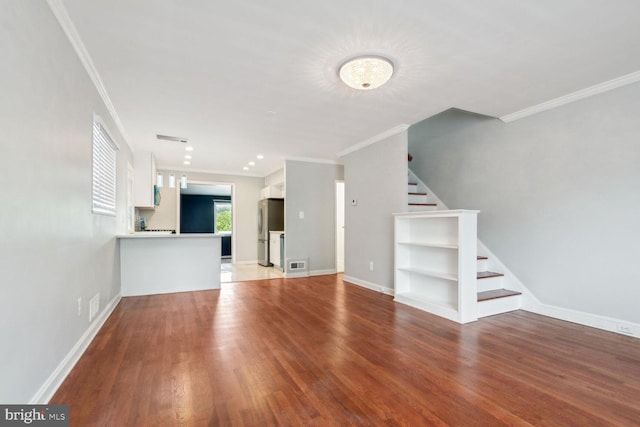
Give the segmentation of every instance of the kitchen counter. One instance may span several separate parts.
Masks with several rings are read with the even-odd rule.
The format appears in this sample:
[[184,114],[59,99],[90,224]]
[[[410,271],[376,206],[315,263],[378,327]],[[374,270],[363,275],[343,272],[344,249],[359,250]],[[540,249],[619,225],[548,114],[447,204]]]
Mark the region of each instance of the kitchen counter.
[[220,237],[223,236],[219,234],[205,233],[195,233],[173,234],[169,232],[134,232],[136,233],[119,235],[118,238],[123,239],[151,238],[201,238]]
[[217,234],[172,234],[168,232],[140,232],[118,236],[120,248],[121,282],[123,296],[132,296],[215,289],[220,289],[221,236]]

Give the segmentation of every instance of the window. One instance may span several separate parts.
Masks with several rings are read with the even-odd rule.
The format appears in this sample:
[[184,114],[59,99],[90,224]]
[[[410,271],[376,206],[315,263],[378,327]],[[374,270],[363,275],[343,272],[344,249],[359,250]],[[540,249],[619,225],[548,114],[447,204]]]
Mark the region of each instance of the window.
[[118,148],[109,135],[99,116],[94,115],[93,126],[93,136],[92,199],[92,213],[111,215],[116,216],[116,152]]
[[232,231],[232,217],[231,213],[232,205],[230,201],[224,201],[214,200],[214,214],[215,228],[214,232],[222,234],[230,234]]

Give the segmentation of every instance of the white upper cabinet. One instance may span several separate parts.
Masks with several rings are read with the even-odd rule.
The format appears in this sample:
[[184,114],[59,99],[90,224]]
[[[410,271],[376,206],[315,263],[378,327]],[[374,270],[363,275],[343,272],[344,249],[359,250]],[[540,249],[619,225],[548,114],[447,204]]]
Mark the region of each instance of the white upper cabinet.
[[135,178],[134,189],[134,206],[146,208],[155,208],[154,199],[154,186],[156,185],[157,173],[155,158],[152,152],[136,152],[134,155],[134,174]]

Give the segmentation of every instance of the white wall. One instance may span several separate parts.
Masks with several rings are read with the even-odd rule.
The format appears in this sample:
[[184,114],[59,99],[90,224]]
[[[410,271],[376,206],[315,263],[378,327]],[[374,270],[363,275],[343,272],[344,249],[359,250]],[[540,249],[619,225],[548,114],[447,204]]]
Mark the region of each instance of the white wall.
[[189,181],[197,181],[228,184],[233,184],[235,191],[232,201],[236,223],[234,225],[235,245],[232,249],[236,263],[257,263],[258,233],[257,229],[258,219],[258,203],[260,199],[260,192],[263,187],[263,178],[235,175],[230,175],[183,171],[174,171],[177,177],[182,176],[183,173],[187,175]]
[[[126,230],[125,218],[127,161],[132,161],[131,152],[112,121],[89,77],[46,3],[42,1],[15,1],[0,1],[0,81],[2,85],[0,100],[0,178],[3,204],[0,213],[1,240],[0,249],[0,280],[2,291],[0,302],[0,403],[26,403],[30,401],[90,326],[88,319],[88,301],[99,292],[102,308],[120,292],[119,253],[115,235]],[[118,155],[117,217],[91,214],[92,115],[95,111],[101,116],[120,148]],[[77,297],[82,297],[82,315],[77,315]]]
[[[393,292],[393,213],[407,211],[407,132],[403,131],[397,134],[344,156],[345,176],[345,279],[378,290],[383,287],[385,292]],[[358,201],[356,207],[350,202],[354,199]],[[375,264],[372,272],[369,267],[370,262]]]
[[157,170],[163,173],[164,184],[160,189],[160,205],[155,207],[155,209],[146,209],[142,208],[138,209],[139,215],[145,218],[148,229],[178,229],[178,219],[177,210],[180,191],[180,175],[176,175],[176,184],[175,188],[169,188],[169,177],[170,171]]
[[[343,165],[315,163],[286,160],[285,165],[286,191],[285,206],[285,259],[297,260],[302,259],[308,259],[308,269],[310,274],[335,272],[336,268],[335,227],[336,220],[335,201],[335,181],[343,179]],[[304,218],[300,219],[300,212],[304,212]]]
[[410,151],[413,156],[412,169],[451,209],[459,208],[480,209],[478,228],[479,237],[543,304],[640,323],[640,271],[637,267],[640,232],[640,122],[640,84],[634,84],[507,124],[498,120],[453,110],[442,113],[411,127],[409,131]]

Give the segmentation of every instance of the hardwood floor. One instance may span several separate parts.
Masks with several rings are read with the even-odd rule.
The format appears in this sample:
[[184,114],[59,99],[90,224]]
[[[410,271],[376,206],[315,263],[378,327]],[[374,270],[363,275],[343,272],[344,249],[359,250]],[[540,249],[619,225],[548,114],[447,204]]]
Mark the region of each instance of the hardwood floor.
[[393,302],[392,298],[343,282],[339,275],[295,279],[280,279],[222,284],[222,290],[124,298],[50,403],[70,403],[72,426],[228,426],[304,425],[429,426],[486,426],[509,425],[563,426],[640,425],[640,340],[519,311],[491,317],[463,326]]

